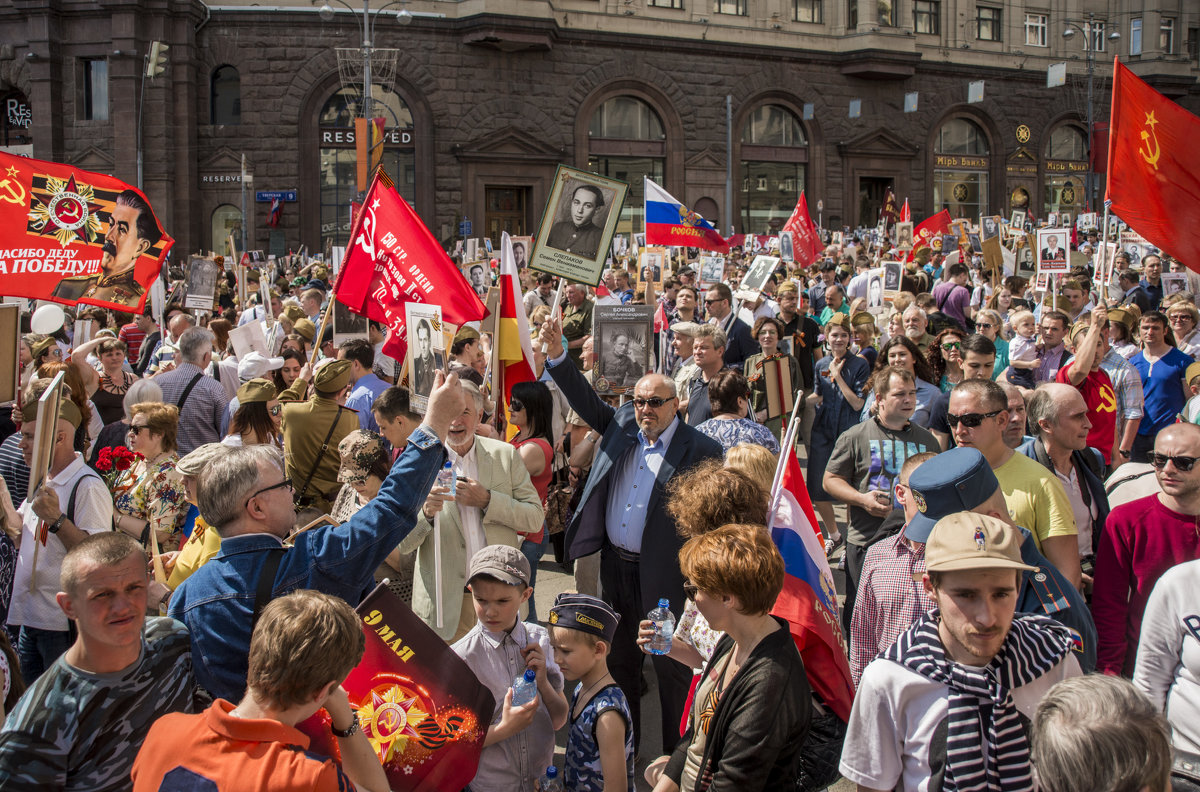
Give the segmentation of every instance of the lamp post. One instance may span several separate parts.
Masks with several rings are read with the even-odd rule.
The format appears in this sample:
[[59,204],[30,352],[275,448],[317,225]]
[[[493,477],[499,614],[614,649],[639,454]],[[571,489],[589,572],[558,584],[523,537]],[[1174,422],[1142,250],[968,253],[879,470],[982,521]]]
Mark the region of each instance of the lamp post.
[[[1070,40],[1077,31],[1083,36],[1087,78],[1087,122],[1088,166],[1085,176],[1085,191],[1087,198],[1087,211],[1092,211],[1094,206],[1095,176],[1092,165],[1092,149],[1094,134],[1094,102],[1093,95],[1096,42],[1094,34],[1095,24],[1094,14],[1089,14],[1087,20],[1065,20],[1066,27],[1061,34],[1065,40]],[[1120,33],[1114,29],[1108,36],[1108,40],[1116,42],[1120,39]]]
[[[406,4],[406,0],[393,0],[372,13],[369,0],[363,0],[361,13],[362,17],[363,91],[362,117],[371,118],[373,106],[372,87],[371,57],[374,50],[373,39],[376,21],[383,11],[393,6]],[[327,1],[319,8],[318,13],[322,20],[329,21],[333,19],[336,10]],[[410,24],[414,15],[406,8],[402,7],[395,15],[397,23],[404,25]],[[353,14],[358,12],[344,0],[332,0],[345,8]]]

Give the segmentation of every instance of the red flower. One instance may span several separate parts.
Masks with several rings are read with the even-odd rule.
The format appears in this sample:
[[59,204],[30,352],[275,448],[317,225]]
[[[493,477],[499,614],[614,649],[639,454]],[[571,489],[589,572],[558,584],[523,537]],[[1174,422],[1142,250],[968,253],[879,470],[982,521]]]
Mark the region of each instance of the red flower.
[[96,469],[102,472],[109,472],[112,468],[113,464],[112,453],[113,449],[109,446],[100,450],[96,465]]
[[136,458],[136,456],[132,451],[125,447],[117,447],[113,453],[113,461],[117,470],[124,471],[129,469]]

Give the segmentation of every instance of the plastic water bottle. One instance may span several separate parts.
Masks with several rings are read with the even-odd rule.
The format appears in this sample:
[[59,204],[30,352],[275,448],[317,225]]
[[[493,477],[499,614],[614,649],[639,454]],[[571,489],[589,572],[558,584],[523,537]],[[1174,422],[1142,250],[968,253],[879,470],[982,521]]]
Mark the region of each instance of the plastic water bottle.
[[512,707],[518,707],[523,706],[534,700],[537,696],[536,672],[532,669],[527,669],[523,674],[515,678],[512,687]]
[[551,766],[547,768],[545,775],[539,781],[537,787],[538,792],[563,792],[564,788],[562,783],[558,776],[558,771],[556,767]]
[[449,490],[448,495],[454,497],[456,490],[456,477],[453,468],[453,463],[448,459],[437,475],[435,484],[440,487],[444,487]]
[[675,619],[669,608],[669,599],[663,598],[658,601],[658,606],[649,612],[648,618],[654,625],[655,634],[647,646],[647,650],[650,654],[659,655],[665,655],[670,652],[675,624]]

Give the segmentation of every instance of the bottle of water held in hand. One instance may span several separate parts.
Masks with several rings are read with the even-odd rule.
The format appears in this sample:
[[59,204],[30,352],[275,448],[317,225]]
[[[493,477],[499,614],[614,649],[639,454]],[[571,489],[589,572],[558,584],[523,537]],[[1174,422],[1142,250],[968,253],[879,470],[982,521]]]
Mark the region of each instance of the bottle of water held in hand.
[[655,634],[647,646],[648,653],[656,655],[665,655],[670,652],[675,624],[675,619],[669,608],[669,599],[663,598],[658,601],[658,606],[649,612],[648,619],[653,623]]
[[539,781],[537,787],[537,792],[563,792],[564,788],[562,782],[558,777],[558,771],[556,767],[551,766],[547,768],[545,775]]
[[536,672],[532,669],[527,669],[523,674],[515,678],[512,687],[512,707],[518,707],[523,706],[534,700],[537,696]]
[[448,459],[442,468],[438,473],[435,481],[436,486],[447,488],[449,496],[454,496],[456,491],[456,477],[453,468],[453,463]]

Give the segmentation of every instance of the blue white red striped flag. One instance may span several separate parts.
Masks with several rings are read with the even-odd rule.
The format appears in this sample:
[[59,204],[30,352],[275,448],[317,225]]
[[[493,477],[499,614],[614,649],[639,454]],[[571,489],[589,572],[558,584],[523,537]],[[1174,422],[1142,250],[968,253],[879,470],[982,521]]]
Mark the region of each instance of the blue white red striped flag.
[[662,245],[699,248],[721,253],[729,253],[729,245],[712,224],[696,213],[687,209],[684,205],[647,177],[645,183],[645,241],[647,245]]

